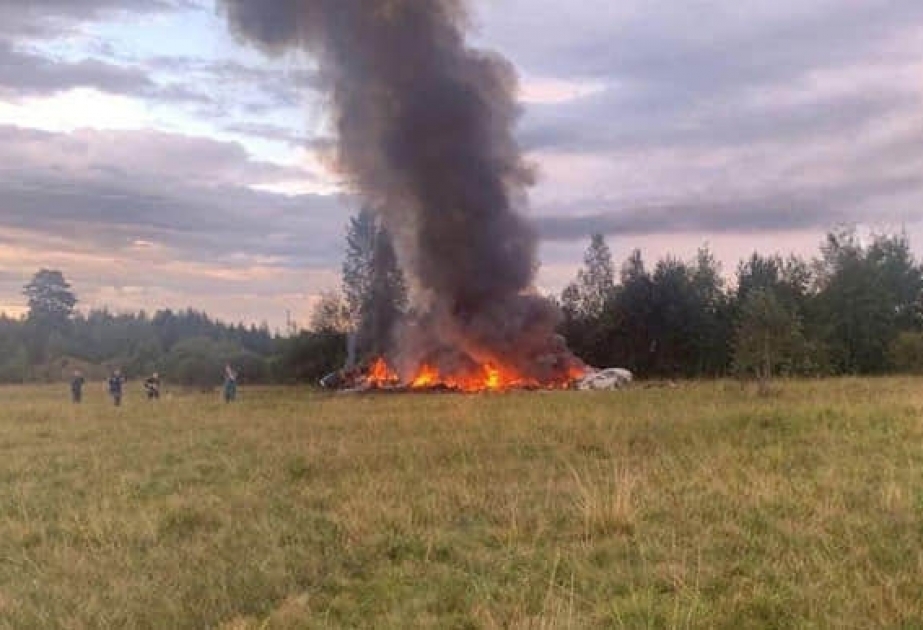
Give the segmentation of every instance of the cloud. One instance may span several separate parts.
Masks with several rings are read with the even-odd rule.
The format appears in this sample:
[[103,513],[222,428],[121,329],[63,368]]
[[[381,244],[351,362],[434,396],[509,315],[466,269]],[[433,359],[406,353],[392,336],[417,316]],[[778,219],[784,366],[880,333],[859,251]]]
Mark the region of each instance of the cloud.
[[[477,0],[477,42],[509,56],[523,73],[523,115],[517,136],[542,174],[532,196],[545,251],[561,277],[578,260],[588,234],[602,230],[623,250],[644,243],[652,260],[671,248],[693,251],[702,241],[719,240],[731,256],[763,238],[783,244],[795,239],[808,254],[825,231],[838,222],[908,224],[914,247],[923,247],[923,180],[923,3],[913,0],[735,2],[718,0],[702,3],[586,0],[570,5],[564,15],[556,0]],[[235,312],[234,303],[269,304],[274,291],[289,301],[335,283],[346,210],[356,202],[346,197],[271,192],[313,186],[314,170],[255,160],[240,143],[148,130],[54,134],[0,126],[0,299],[8,305],[26,274],[45,259],[72,271],[88,300],[123,305],[196,303],[222,314]],[[206,25],[221,28],[204,3],[175,0],[0,0],[0,98],[31,101],[84,86],[195,120],[197,130],[210,129],[272,155],[294,146],[324,152],[332,146],[323,124],[324,102],[315,95],[316,70],[307,59],[265,60],[229,45],[156,49],[156,55],[116,40],[97,39],[90,24],[158,14],[176,20],[193,9]],[[121,286],[148,287],[142,295]]]
[[[595,233],[635,236],[659,233],[710,233],[791,230],[809,228],[826,229],[838,212],[829,208],[826,203],[812,204],[795,199],[768,198],[764,199],[744,199],[736,201],[692,202],[654,206],[640,206],[605,209],[589,214],[569,215],[565,213],[537,218],[536,222],[543,238],[547,240],[583,240]],[[592,207],[602,205],[585,202],[578,205]]]
[[[92,89],[107,94],[129,97],[141,103],[185,108],[186,114],[203,121],[221,121],[253,128],[263,124],[259,120],[287,110],[297,116],[308,101],[317,79],[314,69],[283,61],[261,62],[230,50],[225,58],[216,58],[204,49],[201,57],[172,54],[170,45],[165,45],[154,54],[145,54],[135,45],[102,36],[94,30],[97,26],[120,24],[130,33],[139,18],[160,14],[178,20],[204,8],[191,0],[80,0],[73,2],[62,0],[39,0],[27,3],[0,0],[0,99],[12,102],[51,97],[77,89]],[[263,140],[292,143],[293,138],[272,138],[265,133],[250,133]],[[184,36],[194,36],[194,30],[181,30]]]
[[0,0],[0,37],[21,38],[48,38],[59,37],[70,32],[80,24],[118,15],[133,14],[148,14],[201,8],[198,2],[188,0]]
[[63,58],[46,50],[44,45],[82,34],[80,29],[92,22],[121,17],[185,11],[202,8],[191,0],[31,0],[25,3],[14,0],[0,0],[0,98],[17,100],[28,97],[55,95],[76,88],[92,88],[103,92],[157,102],[206,104],[212,102],[210,96],[187,83],[158,81],[140,64],[114,62],[102,56],[88,53],[79,58]]
[[512,10],[501,13],[508,18],[518,14],[543,37],[512,37],[512,31],[522,34],[522,25],[496,28],[495,40],[532,74],[593,80],[606,86],[605,90],[561,104],[529,106],[521,135],[526,146],[534,150],[553,150],[577,153],[673,146],[721,147],[783,137],[798,143],[853,130],[870,120],[908,110],[921,110],[920,64],[923,4],[910,0],[878,0],[847,4],[817,0],[807,3],[782,2],[740,9],[731,2],[713,2],[704,7],[687,3],[639,4],[635,2],[619,3],[619,7],[593,0],[569,12],[569,29],[539,28],[539,20],[550,19],[545,2],[526,13],[521,0],[513,0]]
[[[265,118],[275,111],[287,108],[302,111],[318,81],[316,72],[311,68],[297,67],[268,61],[262,64],[246,63],[232,59],[212,59],[183,56],[160,56],[148,58],[133,58],[122,55],[109,55],[114,59],[136,63],[153,76],[167,77],[180,85],[195,85],[211,96],[212,107],[207,113],[224,115],[234,109]],[[264,123],[253,122],[249,125],[269,126]]]
[[149,74],[137,66],[115,64],[91,58],[74,61],[57,60],[38,54],[18,50],[0,39],[0,97],[16,100],[27,97],[48,96],[84,87],[112,94],[135,97],[151,101],[179,103],[211,103],[211,98],[192,88],[178,84],[163,85],[153,80]]
[[[240,144],[184,134],[149,130],[118,131],[78,130],[71,133],[53,133],[0,125],[0,269],[0,310],[17,311],[22,305],[21,287],[39,266],[63,268],[86,305],[128,309],[195,306],[232,320],[276,320],[287,308],[299,315],[316,290],[335,286],[346,210],[352,202],[339,195],[275,194],[267,188],[310,188],[316,176],[306,167],[254,160]],[[24,4],[0,1],[0,100],[41,103],[49,97],[83,88],[128,97],[138,103],[183,106],[216,128],[238,126],[226,132],[282,142],[272,125],[225,117],[225,111],[259,109],[264,113],[299,105],[313,78],[310,70],[184,56],[134,57],[92,34],[91,22],[127,20],[140,15],[200,8],[194,2],[145,0],[38,0]],[[312,145],[291,131],[291,144]]]
[[667,2],[588,0],[568,8],[565,29],[561,23],[560,5],[550,0],[508,0],[503,3],[480,2],[482,39],[508,55],[530,75],[619,81],[629,86],[672,85],[676,94],[739,89],[742,85],[771,82],[805,73],[813,68],[836,66],[889,54],[888,45],[896,35],[912,30],[923,15],[923,5],[913,0],[874,0],[846,3],[836,0],[759,2],[744,6],[728,0],[699,3]]
[[62,268],[87,306],[125,309],[197,306],[226,319],[277,323],[287,308],[306,318],[305,306],[317,290],[336,286],[346,214],[354,202],[342,196],[272,194],[253,186],[296,179],[310,180],[309,171],[253,160],[239,144],[177,134],[149,131],[80,131],[58,134],[0,125],[0,267],[7,272],[0,282],[0,302],[6,311],[21,302],[20,288],[38,267]]
[[592,231],[639,236],[658,233],[694,234],[826,229],[838,222],[923,221],[917,210],[923,201],[923,183],[916,175],[923,166],[923,44],[923,3],[907,0],[876,0],[849,4],[830,0],[764,3],[667,3],[587,1],[568,9],[567,28],[552,27],[561,18],[553,3],[511,0],[503,5],[484,4],[482,41],[509,54],[528,76],[603,87],[563,101],[528,104],[518,135],[543,173],[534,194],[543,235],[552,239],[583,238]]
[[529,150],[575,153],[639,150],[660,147],[697,147],[703,149],[745,145],[770,140],[786,140],[796,143],[836,136],[885,117],[919,112],[921,97],[916,87],[909,88],[895,81],[889,85],[869,85],[857,77],[853,79],[853,89],[848,93],[827,94],[821,89],[807,90],[807,94],[800,102],[784,103],[771,92],[793,84],[764,86],[761,99],[742,91],[736,98],[717,101],[710,97],[678,103],[666,101],[660,106],[638,100],[637,94],[626,94],[618,88],[610,88],[596,95],[563,105],[537,105],[529,108],[519,137]]
[[60,63],[38,55],[15,51],[11,45],[0,42],[0,93],[6,92],[18,96],[24,96],[53,93],[81,86],[91,87],[104,91],[123,94],[133,92],[140,92],[153,87],[153,83],[144,73],[134,68],[121,67],[92,60],[86,60],[74,63]]
[[[923,155],[919,149],[923,140],[923,120],[877,139],[866,137],[857,144],[852,135],[798,152],[786,143],[762,144],[738,150],[701,152],[697,150],[628,153],[609,162],[601,159],[601,172],[590,172],[591,182],[603,177],[602,173],[640,173],[638,182],[626,190],[610,189],[593,196],[564,197],[561,201],[545,200],[537,205],[537,222],[543,238],[550,240],[581,240],[596,232],[624,236],[676,233],[689,234],[756,233],[813,230],[820,233],[840,223],[890,224],[902,223],[923,225],[923,217],[918,210],[923,199]],[[558,187],[568,187],[567,183],[558,181]]]
[[323,136],[313,137],[298,133],[290,128],[276,125],[254,122],[238,122],[225,125],[224,131],[276,142],[280,142],[293,147],[299,147],[322,152],[328,152],[335,147],[335,139]]
[[252,187],[281,181],[310,180],[311,174],[300,169],[252,160],[238,144],[153,131],[114,132],[84,131],[58,134],[0,126],[0,214],[0,229],[48,235],[70,235],[68,249],[127,252],[138,240],[165,247],[178,259],[234,266],[235,257],[243,265],[260,258],[273,260],[276,266],[327,266],[337,263],[346,201],[337,196],[272,194]]

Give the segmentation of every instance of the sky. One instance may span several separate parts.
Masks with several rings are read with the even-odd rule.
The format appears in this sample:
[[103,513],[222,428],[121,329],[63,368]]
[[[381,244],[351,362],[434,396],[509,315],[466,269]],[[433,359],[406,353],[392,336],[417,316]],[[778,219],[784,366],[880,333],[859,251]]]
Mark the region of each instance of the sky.
[[[541,234],[539,289],[557,292],[575,275],[591,233],[604,232],[617,262],[639,247],[649,263],[667,255],[689,258],[707,244],[729,274],[753,250],[813,256],[828,229],[853,224],[865,233],[906,232],[919,259],[923,244],[923,4],[914,0],[586,0],[566,5],[558,0],[471,0],[471,45],[499,52],[511,60],[520,73],[522,116],[515,134],[538,173],[529,211]],[[38,268],[62,269],[80,299],[80,307],[127,311],[193,307],[226,320],[282,327],[288,315],[305,325],[318,294],[338,287],[346,220],[359,206],[329,160],[332,135],[324,94],[316,89],[314,63],[301,55],[269,59],[234,39],[210,0],[0,0],[0,312],[23,313],[22,287]]]

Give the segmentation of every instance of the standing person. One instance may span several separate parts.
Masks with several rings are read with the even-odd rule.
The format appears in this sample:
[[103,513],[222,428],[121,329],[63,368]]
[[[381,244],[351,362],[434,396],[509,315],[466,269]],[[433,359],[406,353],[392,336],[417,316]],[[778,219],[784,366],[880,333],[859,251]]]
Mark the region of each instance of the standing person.
[[158,372],[154,372],[151,376],[144,381],[144,387],[148,400],[152,400],[159,399],[160,393],[160,380]]
[[79,370],[75,370],[73,376],[70,386],[71,386],[72,402],[77,404],[82,402],[82,390],[85,380],[82,374]]
[[122,387],[125,380],[119,369],[115,369],[108,380],[108,387],[109,393],[113,400],[115,406],[119,408],[122,398]]
[[228,363],[225,367],[224,374],[223,393],[225,402],[230,403],[236,399],[237,385],[237,373]]

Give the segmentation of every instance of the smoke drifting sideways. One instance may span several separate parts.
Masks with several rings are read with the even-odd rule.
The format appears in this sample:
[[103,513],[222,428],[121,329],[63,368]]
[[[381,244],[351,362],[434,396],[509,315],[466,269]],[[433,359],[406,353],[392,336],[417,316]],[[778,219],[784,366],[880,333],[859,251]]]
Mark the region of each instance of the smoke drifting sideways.
[[463,0],[219,0],[219,7],[234,34],[272,55],[301,50],[317,61],[320,84],[329,98],[338,138],[334,163],[351,189],[378,214],[395,240],[402,266],[411,283],[418,312],[424,314],[401,332],[396,348],[398,369],[415,370],[413,364],[439,357],[444,369],[455,369],[447,363],[496,362],[511,365],[526,376],[546,380],[543,356],[560,352],[560,340],[553,337],[559,314],[555,306],[531,292],[536,268],[537,234],[523,214],[533,176],[515,139],[513,130],[521,110],[516,102],[517,78],[513,65],[499,55],[469,48],[464,40],[468,17]]

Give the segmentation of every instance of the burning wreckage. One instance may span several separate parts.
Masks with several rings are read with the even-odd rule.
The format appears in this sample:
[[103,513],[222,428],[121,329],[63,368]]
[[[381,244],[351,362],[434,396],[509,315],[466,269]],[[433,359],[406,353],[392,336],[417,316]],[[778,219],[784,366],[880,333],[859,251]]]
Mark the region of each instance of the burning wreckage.
[[560,315],[556,306],[534,292],[538,235],[527,215],[528,191],[535,181],[535,171],[525,158],[513,132],[522,110],[518,102],[518,78],[514,66],[500,54],[470,47],[464,28],[471,23],[464,0],[307,0],[280,2],[260,0],[217,0],[234,34],[272,56],[301,50],[316,61],[315,85],[326,93],[337,143],[330,158],[352,196],[372,211],[393,239],[397,258],[409,286],[412,310],[417,316],[391,332],[389,355],[359,369],[342,371],[323,380],[324,386],[351,389],[445,389],[463,391],[541,388],[596,387],[625,382],[625,374],[593,371],[573,355],[555,332]]
[[329,374],[319,381],[320,387],[345,393],[386,392],[449,392],[470,393],[545,390],[608,390],[625,388],[633,381],[633,374],[628,370],[621,368],[596,369],[587,367],[573,368],[556,380],[544,383],[508,372],[491,364],[486,364],[464,375],[442,375],[438,369],[424,364],[415,376],[404,381],[382,357],[367,365],[341,369]]
[[421,367],[417,376],[407,381],[402,380],[383,358],[379,358],[367,366],[341,369],[326,376],[318,382],[323,388],[344,393],[384,392],[449,392],[470,393],[541,390],[591,390],[620,389],[629,385],[633,379],[632,372],[622,368],[595,369],[591,368],[572,372],[560,380],[544,384],[532,379],[522,378],[515,374],[509,374],[491,364],[485,364],[477,371],[460,376],[443,376],[437,369],[427,365]]
[[544,381],[534,376],[526,376],[503,364],[470,362],[464,370],[445,373],[434,364],[424,363],[403,378],[382,356],[365,365],[341,369],[326,376],[318,382],[322,388],[347,393],[382,392],[449,392],[470,393],[545,390],[585,390],[620,389],[630,384],[634,378],[631,372],[621,368],[597,369],[589,367],[568,353],[562,337],[555,337],[560,349],[565,351],[539,358],[537,364],[546,366]]

